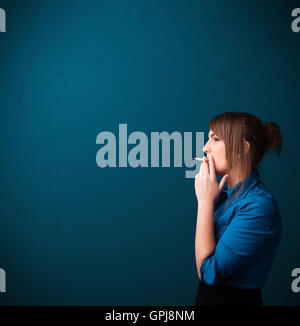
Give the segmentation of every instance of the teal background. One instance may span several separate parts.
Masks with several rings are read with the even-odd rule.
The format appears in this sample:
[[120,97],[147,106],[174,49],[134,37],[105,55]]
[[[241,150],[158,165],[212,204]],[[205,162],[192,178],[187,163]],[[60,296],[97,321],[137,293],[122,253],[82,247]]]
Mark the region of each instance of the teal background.
[[196,222],[196,201],[193,179],[184,178],[186,168],[99,168],[96,163],[96,136],[102,131],[112,131],[117,137],[119,123],[128,123],[128,132],[143,131],[149,136],[151,131],[184,132],[204,131],[207,138],[209,120],[224,111],[243,111],[255,114],[264,121],[273,121],[279,124],[284,136],[283,152],[280,158],[270,152],[261,163],[262,179],[277,201],[283,218],[283,232],[281,244],[263,293],[264,305],[300,305],[300,294],[291,291],[291,271],[300,265],[299,236],[300,218],[298,208],[300,147],[299,143],[300,63],[299,59],[300,35],[291,31],[291,11],[300,3],[289,1],[264,1],[130,0],[124,1],[0,0],[0,7],[7,11],[7,33],[0,33],[0,178],[1,182],[0,267],[5,269],[7,277],[7,293],[0,293],[0,305],[193,305],[198,283],[194,252],[194,241]]

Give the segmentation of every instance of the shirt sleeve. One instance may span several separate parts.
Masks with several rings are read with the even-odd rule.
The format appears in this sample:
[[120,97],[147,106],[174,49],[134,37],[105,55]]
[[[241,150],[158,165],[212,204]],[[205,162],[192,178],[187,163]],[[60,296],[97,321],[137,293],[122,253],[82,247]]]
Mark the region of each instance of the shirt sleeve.
[[237,275],[241,275],[245,269],[254,262],[255,264],[255,258],[261,250],[275,234],[276,230],[276,207],[268,200],[263,200],[259,198],[253,198],[244,202],[236,211],[236,213],[231,222],[217,244],[214,252],[203,261],[200,268],[201,280],[208,284],[213,285],[216,280],[223,280],[231,276]]

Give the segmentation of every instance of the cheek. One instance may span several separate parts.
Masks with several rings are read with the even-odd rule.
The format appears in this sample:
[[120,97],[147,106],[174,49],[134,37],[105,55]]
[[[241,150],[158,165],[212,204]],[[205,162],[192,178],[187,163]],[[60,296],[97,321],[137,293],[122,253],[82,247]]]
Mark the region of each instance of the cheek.
[[221,160],[216,160],[215,158],[215,166],[216,174],[221,175],[222,175],[226,172],[227,168],[227,166],[226,162],[223,157],[221,158],[219,159]]
[[226,157],[225,150],[222,148],[219,149],[221,150],[216,151],[214,154],[216,170],[222,171],[226,169],[227,165],[226,161]]
[[224,157],[219,157],[221,158],[215,158],[215,165],[216,169],[221,170],[223,170],[226,166],[225,167],[226,163],[223,158]]

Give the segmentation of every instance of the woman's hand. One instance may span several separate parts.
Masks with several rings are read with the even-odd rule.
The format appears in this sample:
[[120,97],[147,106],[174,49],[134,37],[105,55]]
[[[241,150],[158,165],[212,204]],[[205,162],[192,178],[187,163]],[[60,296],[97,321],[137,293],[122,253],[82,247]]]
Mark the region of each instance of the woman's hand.
[[222,190],[229,175],[225,174],[218,185],[216,177],[214,160],[211,154],[208,160],[207,157],[201,165],[199,173],[195,176],[195,190],[198,202],[199,205],[210,203],[214,204],[216,199]]

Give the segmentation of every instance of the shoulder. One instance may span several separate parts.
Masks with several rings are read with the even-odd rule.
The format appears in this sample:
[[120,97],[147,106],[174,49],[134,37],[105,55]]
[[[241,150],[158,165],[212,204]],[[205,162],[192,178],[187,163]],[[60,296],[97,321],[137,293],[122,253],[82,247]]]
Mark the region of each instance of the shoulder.
[[279,210],[275,199],[271,193],[270,193],[262,182],[260,182],[253,187],[252,187],[244,197],[244,201],[253,202],[251,203],[256,202],[259,206],[262,209],[275,210]]
[[281,224],[280,223],[281,218],[279,209],[275,199],[272,194],[268,191],[262,182],[259,182],[247,192],[239,202],[236,208],[236,215],[243,215],[256,220],[259,222],[264,223],[275,225]]

